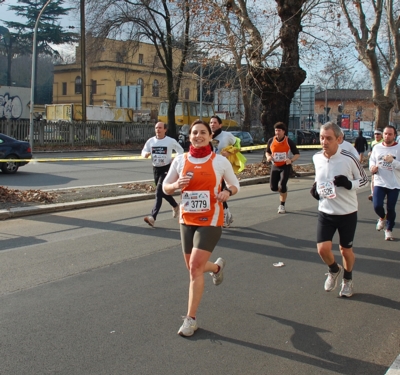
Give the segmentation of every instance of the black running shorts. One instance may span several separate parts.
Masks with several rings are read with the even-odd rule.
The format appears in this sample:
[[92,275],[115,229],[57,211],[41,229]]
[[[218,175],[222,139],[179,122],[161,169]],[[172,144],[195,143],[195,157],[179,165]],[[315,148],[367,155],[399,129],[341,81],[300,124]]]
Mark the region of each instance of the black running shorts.
[[193,248],[195,248],[212,252],[217,244],[221,236],[222,232],[222,227],[208,226],[198,226],[181,224],[180,229],[181,239],[183,251],[186,254],[191,254]]
[[354,237],[357,224],[357,212],[345,215],[330,215],[323,212],[319,211],[318,215],[317,234],[317,243],[320,243],[328,241],[332,241],[334,235],[337,229],[338,230],[339,236],[339,242],[341,247],[348,248],[353,248],[353,243]]

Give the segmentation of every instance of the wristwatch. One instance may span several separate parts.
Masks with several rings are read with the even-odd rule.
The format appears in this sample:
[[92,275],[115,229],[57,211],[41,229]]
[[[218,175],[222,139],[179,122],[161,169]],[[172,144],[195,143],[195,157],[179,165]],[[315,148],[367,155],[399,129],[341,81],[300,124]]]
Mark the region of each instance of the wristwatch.
[[232,196],[232,190],[228,189],[230,188],[225,187],[224,190],[224,191],[228,191],[230,196]]

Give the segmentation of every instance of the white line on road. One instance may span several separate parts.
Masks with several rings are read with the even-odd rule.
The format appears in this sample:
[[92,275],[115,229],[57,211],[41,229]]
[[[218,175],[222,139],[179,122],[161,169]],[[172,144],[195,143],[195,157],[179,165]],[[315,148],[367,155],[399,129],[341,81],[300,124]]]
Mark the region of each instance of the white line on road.
[[399,355],[388,370],[385,375],[400,375],[400,355]]

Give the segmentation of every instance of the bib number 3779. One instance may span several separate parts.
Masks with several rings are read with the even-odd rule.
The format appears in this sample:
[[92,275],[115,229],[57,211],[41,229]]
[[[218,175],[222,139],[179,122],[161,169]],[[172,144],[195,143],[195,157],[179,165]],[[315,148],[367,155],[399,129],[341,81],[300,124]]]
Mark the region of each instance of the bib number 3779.
[[209,191],[185,191],[182,196],[182,201],[183,209],[187,212],[204,212],[210,210],[210,195]]

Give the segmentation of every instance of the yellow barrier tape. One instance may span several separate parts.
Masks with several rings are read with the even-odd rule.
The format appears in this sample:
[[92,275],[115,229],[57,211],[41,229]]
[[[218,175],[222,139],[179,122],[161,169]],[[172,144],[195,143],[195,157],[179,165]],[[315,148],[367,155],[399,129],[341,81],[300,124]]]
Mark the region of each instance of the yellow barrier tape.
[[120,156],[114,156],[110,157],[96,157],[74,158],[41,158],[35,159],[37,158],[27,159],[0,159],[0,162],[23,162],[27,161],[28,162],[32,161],[37,162],[54,162],[77,161],[99,161],[126,160],[134,160],[141,159],[145,160],[145,158],[141,156],[126,156],[128,157]]
[[[41,158],[35,159],[37,158],[27,159],[0,159],[0,162],[38,162],[36,163],[45,162],[56,162],[79,161],[104,161],[127,160],[141,160],[139,159],[145,160],[145,158],[141,156],[111,156],[109,157],[91,157],[75,158],[77,157],[71,158]],[[267,145],[259,145],[253,146],[241,147],[241,151],[248,151],[252,150],[265,149]],[[317,144],[315,145],[298,145],[297,148],[300,149],[317,149],[321,148],[321,145]],[[172,154],[173,158],[178,154]]]

